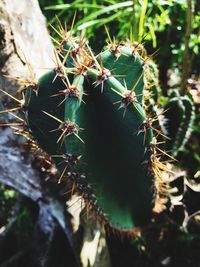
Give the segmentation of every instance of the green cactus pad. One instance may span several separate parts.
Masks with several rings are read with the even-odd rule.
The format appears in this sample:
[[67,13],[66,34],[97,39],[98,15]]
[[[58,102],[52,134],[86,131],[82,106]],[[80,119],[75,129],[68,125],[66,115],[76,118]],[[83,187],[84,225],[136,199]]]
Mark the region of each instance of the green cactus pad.
[[[68,164],[63,175],[75,182],[78,190],[94,212],[101,221],[122,230],[131,230],[137,226],[142,226],[150,222],[153,201],[154,185],[150,168],[151,164],[151,151],[147,149],[151,143],[153,136],[152,130],[145,125],[147,118],[143,105],[144,80],[145,72],[142,61],[138,56],[133,55],[130,48],[120,46],[120,56],[116,57],[112,51],[106,51],[97,56],[97,60],[91,60],[92,56],[86,54],[91,52],[89,48],[85,49],[84,47],[77,51],[80,62],[77,61],[77,54],[69,53],[67,64],[73,63],[73,67],[78,66],[73,75],[68,78],[64,75],[55,77],[55,70],[45,74],[39,81],[38,95],[29,88],[26,94],[26,105],[28,122],[34,136],[40,145],[47,153],[55,155],[61,154],[67,157],[76,157],[76,164]],[[56,159],[57,167],[62,173],[62,169]],[[87,62],[89,66],[85,66],[81,62]],[[68,44],[67,49],[71,49]],[[62,93],[58,96],[53,96]]]

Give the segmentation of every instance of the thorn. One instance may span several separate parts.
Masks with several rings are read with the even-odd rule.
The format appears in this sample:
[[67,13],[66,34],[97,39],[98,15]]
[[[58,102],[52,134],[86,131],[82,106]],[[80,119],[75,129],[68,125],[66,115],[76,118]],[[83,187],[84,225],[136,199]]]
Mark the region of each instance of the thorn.
[[131,90],[132,93],[134,90],[135,90],[141,79],[144,74],[143,72],[142,72],[138,79]]
[[10,114],[16,118],[23,122],[26,122],[24,120],[15,114],[11,112],[8,113]]
[[19,107],[15,107],[17,108],[13,108],[5,110],[0,111],[0,114],[5,113],[7,113],[18,110],[21,108]]
[[56,117],[52,115],[47,112],[42,110],[42,112],[55,120],[61,123],[61,124],[65,123]]
[[67,166],[65,166],[64,170],[62,172],[60,177],[58,181],[58,184],[60,184],[65,173],[67,169]]
[[12,99],[19,103],[21,106],[22,102],[22,101],[16,98],[7,92],[3,90],[0,88],[1,93],[2,92],[8,96]]
[[80,137],[79,135],[74,133],[75,137],[76,136],[83,144],[84,142]]
[[77,11],[75,11],[72,22],[70,29],[71,27],[70,32],[70,37],[72,37],[72,34],[75,21],[77,13]]
[[52,29],[63,39],[63,35],[51,24],[49,24]]
[[0,123],[0,127],[4,127],[13,126],[22,126],[25,124],[21,123],[2,123],[1,125]]
[[113,42],[109,33],[108,29],[106,25],[104,25],[106,32],[107,35],[110,43],[112,46]]

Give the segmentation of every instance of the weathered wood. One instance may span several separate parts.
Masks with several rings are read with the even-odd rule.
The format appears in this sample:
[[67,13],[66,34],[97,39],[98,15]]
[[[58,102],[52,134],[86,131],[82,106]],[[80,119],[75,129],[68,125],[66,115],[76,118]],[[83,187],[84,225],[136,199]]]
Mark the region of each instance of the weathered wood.
[[29,1],[23,0],[1,0],[0,3],[0,72],[0,87],[4,90],[12,92],[16,90],[16,83],[12,80],[2,75],[7,75],[15,77],[22,77],[27,79],[31,75],[30,70],[27,66],[27,62],[29,63],[33,73],[38,77],[45,72],[45,68],[55,66],[52,60],[53,56],[53,47],[49,37],[44,16],[43,16],[37,0],[30,0]]

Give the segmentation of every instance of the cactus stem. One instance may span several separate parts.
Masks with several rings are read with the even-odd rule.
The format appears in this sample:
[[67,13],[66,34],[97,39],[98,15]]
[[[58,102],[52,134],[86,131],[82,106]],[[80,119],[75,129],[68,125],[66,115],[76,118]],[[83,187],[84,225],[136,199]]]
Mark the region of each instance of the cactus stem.
[[[110,43],[105,51],[95,56],[88,44],[83,37],[72,37],[72,30],[66,32],[60,23],[57,33],[62,39],[59,43],[58,52],[54,51],[56,68],[42,76],[39,80],[40,91],[37,97],[32,92],[32,88],[26,92],[27,119],[30,127],[38,142],[51,156],[59,172],[58,177],[58,183],[69,180],[70,194],[76,193],[84,200],[87,216],[89,209],[105,229],[110,227],[116,235],[122,238],[122,234],[133,236],[132,228],[144,225],[150,221],[152,207],[153,189],[159,194],[164,191],[163,179],[165,173],[169,171],[160,158],[166,158],[172,161],[172,157],[168,156],[168,152],[162,151],[161,142],[157,142],[156,137],[163,134],[153,126],[159,118],[153,114],[149,119],[146,114],[146,94],[150,93],[146,91],[157,78],[153,68],[148,60],[156,54],[156,52],[148,57],[141,43],[127,44],[123,41],[117,42],[107,32]],[[110,138],[109,132],[115,131],[115,135]],[[143,168],[142,162],[148,163],[147,168]],[[119,103],[119,112],[113,104]],[[138,208],[138,204],[144,207],[144,212]],[[82,145],[79,141],[83,142],[82,137],[83,135],[86,145]],[[82,105],[82,97],[88,105]],[[157,179],[152,189],[153,178]],[[89,96],[83,96],[86,89]],[[82,135],[82,129],[82,125],[85,130]],[[84,159],[79,161],[82,154]],[[53,99],[54,95],[59,97]],[[136,135],[142,133],[141,137]],[[109,162],[110,157],[114,159]],[[106,166],[105,171],[102,164]],[[154,135],[155,140],[151,141]],[[83,171],[86,177],[82,175]]]

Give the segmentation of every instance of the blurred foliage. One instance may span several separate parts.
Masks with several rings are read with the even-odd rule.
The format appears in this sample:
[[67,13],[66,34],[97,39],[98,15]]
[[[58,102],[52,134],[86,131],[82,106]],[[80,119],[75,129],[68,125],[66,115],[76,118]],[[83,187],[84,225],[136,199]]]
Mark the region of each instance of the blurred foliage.
[[33,222],[33,212],[31,211],[29,206],[30,206],[28,201],[26,202],[24,201],[23,205],[21,205],[19,213],[16,221],[17,225],[16,230],[18,236],[19,234],[20,238],[20,242],[23,242],[21,243],[28,241],[31,237],[32,229],[34,225]]
[[[73,17],[76,11],[76,19],[74,27],[74,31],[86,35],[94,49],[98,50],[106,44],[107,37],[105,32],[104,25],[108,26],[109,34],[119,40],[131,37],[136,41],[146,42],[145,46],[150,54],[157,48],[161,48],[160,49],[157,59],[161,72],[161,82],[166,88],[167,74],[167,70],[171,68],[177,68],[182,62],[183,53],[185,46],[185,34],[187,6],[186,0],[159,0],[155,1],[149,0],[136,0],[130,1],[108,0],[101,1],[97,0],[89,0],[85,1],[81,0],[70,1],[58,0],[39,0],[40,4],[44,14],[47,18],[48,24],[53,24],[55,27],[58,23],[55,14],[63,24],[67,23],[69,27]],[[193,63],[192,72],[197,74],[200,66],[200,63],[196,56],[198,55],[200,47],[200,5],[195,1],[193,3],[193,13],[192,32],[190,38],[189,46],[192,54],[192,59]],[[100,36],[97,40],[96,36]]]
[[18,194],[12,189],[5,186],[1,184],[0,185],[0,201],[1,205],[0,212],[0,228],[4,226],[4,225],[8,223],[10,216],[11,218],[12,212],[12,208],[14,205],[16,201],[17,196]]

